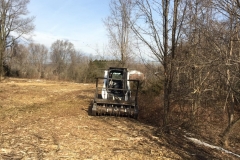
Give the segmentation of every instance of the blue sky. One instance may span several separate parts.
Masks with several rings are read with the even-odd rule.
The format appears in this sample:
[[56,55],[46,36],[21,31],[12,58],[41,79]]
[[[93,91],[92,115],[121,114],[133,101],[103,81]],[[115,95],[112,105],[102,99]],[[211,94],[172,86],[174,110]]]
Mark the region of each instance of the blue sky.
[[85,53],[93,54],[94,56],[96,48],[101,49],[105,44],[106,46],[108,41],[107,37],[107,33],[103,23],[103,19],[105,19],[109,14],[109,6],[110,0],[31,0],[28,6],[29,15],[35,16],[34,25],[35,23],[35,30],[32,38],[34,42],[46,45],[48,48],[54,42],[58,39],[63,40],[68,40],[73,43],[76,49],[81,51]]

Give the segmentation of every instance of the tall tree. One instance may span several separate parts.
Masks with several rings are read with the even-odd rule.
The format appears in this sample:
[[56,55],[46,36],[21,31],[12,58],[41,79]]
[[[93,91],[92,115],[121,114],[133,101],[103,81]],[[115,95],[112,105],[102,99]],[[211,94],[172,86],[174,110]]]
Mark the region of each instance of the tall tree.
[[74,54],[75,55],[76,52],[73,44],[67,40],[63,41],[64,40],[56,40],[51,46],[50,58],[55,67],[55,72],[59,77],[60,78],[62,74],[62,76],[66,76],[67,75],[63,73],[68,70],[67,69],[68,64],[70,64],[71,60],[71,56],[72,58]]
[[227,112],[228,118],[228,125],[223,133],[223,138],[225,138],[225,145],[228,146],[228,142],[227,137],[228,133],[233,125],[240,120],[240,118],[235,115],[234,111],[235,105],[239,102],[240,98],[239,94],[240,94],[239,82],[240,82],[239,70],[240,54],[240,37],[239,39],[240,33],[240,8],[238,0],[222,0],[220,1],[214,1],[215,6],[222,15],[222,23],[225,28],[221,38],[224,41],[219,48],[219,50],[222,54],[223,60],[224,69],[218,71],[223,75],[225,83],[223,84],[226,86],[224,91],[226,98],[224,108]]
[[109,35],[111,50],[112,54],[118,57],[120,57],[122,67],[125,67],[127,63],[127,60],[130,58],[132,50],[131,49],[131,35],[130,22],[132,14],[133,4],[133,0],[112,0],[110,3],[110,13],[111,15],[107,17],[104,21],[104,23],[107,29]]
[[11,57],[8,61],[8,64],[11,70],[11,74],[12,76],[21,77],[21,78],[26,77],[28,69],[29,69],[29,58],[28,60],[29,54],[28,49],[25,45],[16,43],[12,46],[11,51]]
[[206,96],[207,93],[214,91],[212,83],[215,80],[209,76],[213,76],[215,71],[216,65],[212,65],[216,62],[216,56],[214,56],[213,48],[215,48],[208,44],[213,40],[211,38],[217,37],[217,33],[213,31],[214,29],[213,27],[216,21],[215,22],[213,18],[214,12],[212,2],[208,0],[186,0],[187,8],[186,13],[186,17],[184,21],[183,31],[182,33],[186,40],[182,42],[186,46],[183,48],[187,48],[187,54],[179,53],[185,58],[180,60],[185,62],[178,66],[181,70],[181,74],[187,75],[187,79],[185,79],[185,83],[189,83],[188,91],[184,90],[188,93],[184,96],[191,101],[191,106],[190,110],[191,112],[190,116],[192,125],[195,125],[197,114],[196,114],[201,107],[201,103],[203,99],[207,101],[212,97],[210,96]]
[[68,69],[68,78],[75,81],[79,81],[81,76],[82,76],[81,73],[82,69],[86,66],[82,65],[84,64],[82,60],[83,58],[82,53],[81,55],[80,51],[74,51],[76,52],[71,52],[70,59],[70,63]]
[[11,46],[19,38],[29,34],[33,31],[34,27],[33,23],[34,17],[27,17],[28,12],[27,8],[27,4],[31,1],[29,0],[0,0],[0,81],[3,75],[3,62],[5,57],[4,53],[7,47]]
[[39,77],[40,79],[43,75],[43,67],[47,60],[47,57],[48,51],[47,47],[41,44],[30,43],[28,47],[29,51],[29,60],[30,64],[34,66],[36,69],[39,75]]
[[181,11],[179,6],[180,4],[180,0],[174,0],[172,6],[170,0],[164,0],[160,1],[152,0],[136,0],[136,6],[139,11],[137,15],[137,21],[132,24],[132,28],[135,34],[147,47],[150,51],[155,57],[163,65],[164,73],[164,112],[163,123],[164,129],[167,133],[169,130],[168,126],[169,124],[170,108],[170,104],[171,96],[174,67],[175,52],[181,29],[181,22],[184,16],[184,9],[179,17]]

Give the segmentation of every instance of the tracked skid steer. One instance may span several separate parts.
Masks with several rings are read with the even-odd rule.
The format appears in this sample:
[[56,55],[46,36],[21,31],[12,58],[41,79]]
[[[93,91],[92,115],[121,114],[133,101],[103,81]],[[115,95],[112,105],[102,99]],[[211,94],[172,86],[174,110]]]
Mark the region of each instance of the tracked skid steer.
[[95,95],[91,108],[91,115],[94,116],[108,116],[106,115],[115,116],[124,116],[131,117],[137,119],[138,115],[138,106],[137,101],[139,85],[139,81],[137,80],[130,80],[129,77],[130,77],[129,72],[127,68],[118,68],[110,67],[109,69],[104,71],[104,77],[102,78],[96,78],[96,88]]

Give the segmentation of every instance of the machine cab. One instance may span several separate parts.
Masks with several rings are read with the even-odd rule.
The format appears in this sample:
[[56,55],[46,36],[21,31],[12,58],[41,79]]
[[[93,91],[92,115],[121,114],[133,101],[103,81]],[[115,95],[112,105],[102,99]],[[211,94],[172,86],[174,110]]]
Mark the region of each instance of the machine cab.
[[104,78],[105,78],[103,83],[102,94],[103,99],[109,99],[109,98],[114,100],[115,99],[124,100],[122,99],[128,100],[128,97],[130,89],[129,80],[128,82],[129,77],[128,70],[125,68],[110,68],[110,69],[105,71],[104,74]]

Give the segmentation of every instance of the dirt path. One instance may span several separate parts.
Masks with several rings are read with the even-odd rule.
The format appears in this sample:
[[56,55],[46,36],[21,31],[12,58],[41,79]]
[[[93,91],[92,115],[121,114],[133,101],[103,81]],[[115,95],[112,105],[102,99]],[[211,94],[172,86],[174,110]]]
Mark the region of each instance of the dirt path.
[[173,152],[162,145],[162,140],[152,134],[156,128],[145,125],[135,120],[126,118],[116,117],[94,117],[88,116],[87,110],[94,93],[94,85],[60,82],[14,79],[9,79],[4,82],[0,83],[0,159],[79,159],[182,159],[179,155]]

